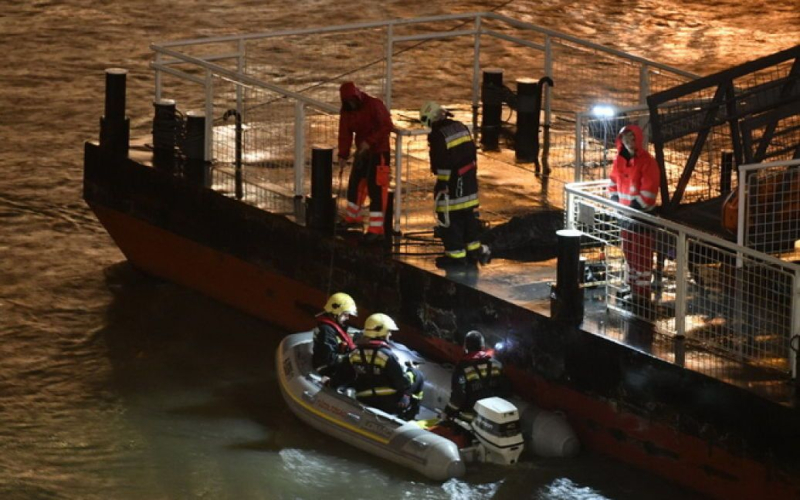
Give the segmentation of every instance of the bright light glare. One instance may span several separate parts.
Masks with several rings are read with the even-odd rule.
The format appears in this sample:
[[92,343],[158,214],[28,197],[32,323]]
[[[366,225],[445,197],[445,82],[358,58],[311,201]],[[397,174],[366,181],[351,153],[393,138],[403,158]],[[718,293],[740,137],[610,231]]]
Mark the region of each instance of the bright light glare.
[[495,350],[497,351],[501,351],[505,346],[503,342],[501,341],[502,342],[497,342],[494,347]]
[[594,116],[600,118],[610,118],[615,115],[615,111],[613,107],[608,105],[595,105],[591,111]]

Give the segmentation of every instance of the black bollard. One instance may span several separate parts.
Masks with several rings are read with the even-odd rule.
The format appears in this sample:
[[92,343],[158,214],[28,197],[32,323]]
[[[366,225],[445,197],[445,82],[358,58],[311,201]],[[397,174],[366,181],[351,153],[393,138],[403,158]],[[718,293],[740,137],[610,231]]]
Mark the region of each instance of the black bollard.
[[126,115],[126,80],[127,70],[120,68],[110,68],[105,71],[106,75],[105,90],[105,103],[104,114],[100,119],[100,148],[105,154],[115,158],[127,158],[129,150],[130,120]]
[[186,132],[185,137],[181,145],[181,149],[186,159],[186,175],[188,181],[194,184],[205,187],[210,187],[209,169],[205,159],[205,113],[198,111],[190,111],[186,113]]
[[517,127],[515,137],[515,155],[517,160],[521,162],[538,162],[539,141],[538,136],[540,107],[537,102],[538,96],[538,83],[533,79],[517,79]]
[[501,124],[503,97],[503,70],[495,68],[488,68],[483,71],[483,78],[481,95],[482,107],[482,114],[480,140],[482,147],[487,150],[498,150],[499,136]]
[[167,170],[172,170],[174,166],[177,128],[176,107],[175,101],[171,99],[161,99],[154,102],[154,108],[155,112],[153,122],[153,162],[155,167]]
[[311,162],[312,171],[311,186],[311,197],[307,198],[306,221],[307,226],[324,232],[331,235],[334,229],[336,209],[336,200],[332,195],[332,174],[333,152],[332,148],[313,148]]
[[564,229],[556,232],[558,243],[557,282],[551,293],[551,316],[558,321],[572,325],[577,325],[582,322],[584,313],[583,294],[581,270],[580,245],[581,231]]

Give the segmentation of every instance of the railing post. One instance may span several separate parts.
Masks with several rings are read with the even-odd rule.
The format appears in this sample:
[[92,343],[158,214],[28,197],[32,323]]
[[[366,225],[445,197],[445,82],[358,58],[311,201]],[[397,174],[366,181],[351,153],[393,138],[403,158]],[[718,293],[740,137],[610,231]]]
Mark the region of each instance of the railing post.
[[295,119],[294,130],[295,134],[294,167],[294,186],[295,196],[302,196],[304,192],[305,154],[305,104],[299,100],[295,102]]
[[403,134],[400,132],[396,132],[395,137],[395,173],[394,171],[395,184],[393,218],[393,231],[398,234],[401,233],[400,224],[402,205],[402,188],[403,156],[402,152],[403,144]]
[[210,162],[213,160],[213,141],[214,137],[213,130],[214,121],[213,112],[213,75],[211,71],[207,69],[206,73],[205,92],[205,146],[204,150],[205,161]]
[[582,137],[583,125],[582,123],[584,118],[582,113],[578,112],[576,115],[575,149],[575,163],[574,182],[582,182],[582,166],[583,162],[582,157]]
[[791,374],[795,382],[795,389],[796,393],[800,394],[800,360],[800,353],[797,352],[800,350],[800,270],[796,270],[794,275],[793,284],[793,290],[791,302],[792,306],[791,311],[791,322],[790,341],[789,358]]
[[[649,65],[644,64],[640,67],[639,84],[639,105],[647,105],[647,97],[650,93],[650,78]],[[643,146],[646,150],[649,144],[649,129],[646,125],[650,118],[642,117],[639,121],[639,125],[643,132]],[[618,131],[614,131],[615,134]]]
[[681,230],[678,234],[676,245],[676,282],[675,305],[675,326],[676,332],[675,339],[675,364],[682,367],[685,366],[685,345],[687,302],[687,261],[689,257],[687,250],[686,233]]
[[391,113],[392,105],[392,82],[393,48],[393,31],[394,23],[390,21],[387,27],[386,66],[385,102],[387,108]]
[[[154,74],[155,93],[154,98],[154,102],[157,102],[161,100],[162,92],[162,75],[160,69],[155,69]],[[155,60],[156,65],[160,65],[162,61],[162,54],[156,51]]]
[[[738,166],[738,187],[737,220],[737,245],[745,247],[746,215],[746,198],[748,191],[749,175],[749,171],[745,170],[742,166]],[[737,258],[737,268],[741,266],[741,258]]]
[[[244,116],[243,93],[243,86],[236,82],[236,108],[238,113],[242,118],[243,123],[246,123],[246,117]],[[241,75],[244,71],[245,60],[244,51],[244,39],[239,39],[238,45],[237,70]]]
[[478,116],[480,92],[480,64],[481,42],[481,16],[477,15],[475,19],[475,33],[474,44],[473,67],[472,98],[472,114],[473,136],[478,129]]

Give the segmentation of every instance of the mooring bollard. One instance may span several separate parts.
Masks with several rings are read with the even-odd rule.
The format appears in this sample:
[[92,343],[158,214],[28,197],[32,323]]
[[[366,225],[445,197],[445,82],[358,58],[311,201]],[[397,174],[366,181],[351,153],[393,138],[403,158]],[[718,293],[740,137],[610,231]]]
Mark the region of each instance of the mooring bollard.
[[154,114],[152,135],[153,139],[153,162],[155,167],[167,170],[172,170],[174,166],[177,128],[176,107],[176,102],[171,99],[161,99],[154,102]]
[[333,232],[336,210],[336,198],[332,196],[332,176],[333,148],[313,148],[311,162],[312,171],[311,184],[311,195],[306,201],[306,226],[329,233]]
[[104,114],[100,119],[100,134],[99,143],[101,151],[114,158],[127,158],[129,151],[130,120],[126,115],[126,80],[127,70],[122,68],[110,68],[105,70],[106,79],[105,86],[105,103]]
[[517,127],[515,137],[515,158],[521,162],[533,162],[537,161],[539,146],[538,137],[540,108],[537,104],[539,85],[535,80],[524,78],[517,80]]
[[186,125],[185,138],[181,145],[181,148],[186,158],[186,175],[188,180],[197,185],[205,187],[210,187],[209,171],[208,166],[205,160],[205,116],[204,112],[191,110],[186,113]]
[[483,77],[481,95],[481,100],[483,109],[482,114],[480,137],[480,142],[483,148],[489,150],[494,150],[498,149],[499,139],[499,135],[501,124],[503,97],[503,73],[502,69],[494,68],[488,68],[483,71]]
[[580,245],[581,231],[564,229],[556,232],[558,243],[557,279],[556,284],[551,291],[551,316],[558,321],[576,326],[582,322],[584,313],[583,294],[581,270]]

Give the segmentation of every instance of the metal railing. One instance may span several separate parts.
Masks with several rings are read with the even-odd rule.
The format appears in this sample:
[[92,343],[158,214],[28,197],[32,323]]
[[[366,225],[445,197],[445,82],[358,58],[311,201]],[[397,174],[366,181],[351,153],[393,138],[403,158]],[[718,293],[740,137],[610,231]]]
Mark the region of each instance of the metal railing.
[[[338,84],[352,79],[372,95],[380,95],[393,112],[415,115],[424,95],[451,107],[471,110],[473,126],[478,124],[481,68],[506,64],[506,81],[548,75],[556,81],[556,89],[545,88],[543,111],[545,129],[549,134],[549,161],[553,166],[551,178],[562,184],[574,180],[574,113],[597,101],[623,106],[642,103],[647,93],[696,77],[689,73],[561,33],[493,13],[469,13],[208,38],[154,44],[155,99],[174,98],[183,109],[203,109],[206,116],[206,160],[226,163],[240,147],[245,180],[292,186],[296,197],[308,192],[309,149],[316,145],[335,148],[338,111]],[[409,143],[426,131],[413,127],[398,127],[395,137],[395,213],[409,214],[428,210],[407,206],[406,199],[429,206],[433,202],[408,191],[415,186],[413,180],[403,181],[417,159],[415,151],[405,158]],[[237,145],[232,125],[219,117],[233,109],[242,120],[241,143]],[[466,77],[444,86],[434,75],[442,71],[463,72]],[[609,87],[608,80],[613,73],[613,82],[628,82],[623,86]],[[418,57],[421,51],[435,51],[436,57]],[[507,59],[508,47],[515,48],[513,61]],[[397,217],[395,231],[405,229]],[[289,170],[281,177],[277,169]],[[354,59],[364,63],[354,67]],[[530,184],[539,182],[531,175]]]
[[[566,187],[568,228],[582,231],[589,247],[601,245],[604,254],[606,298],[608,308],[652,321],[658,331],[675,339],[675,363],[684,364],[683,349],[686,344],[693,344],[739,361],[796,375],[795,353],[792,349],[792,339],[800,336],[800,266],[657,217],[611,202],[605,195],[607,180],[572,184]],[[632,303],[625,294],[626,272],[625,246],[647,239],[648,260],[653,270],[652,292],[645,303]]]

